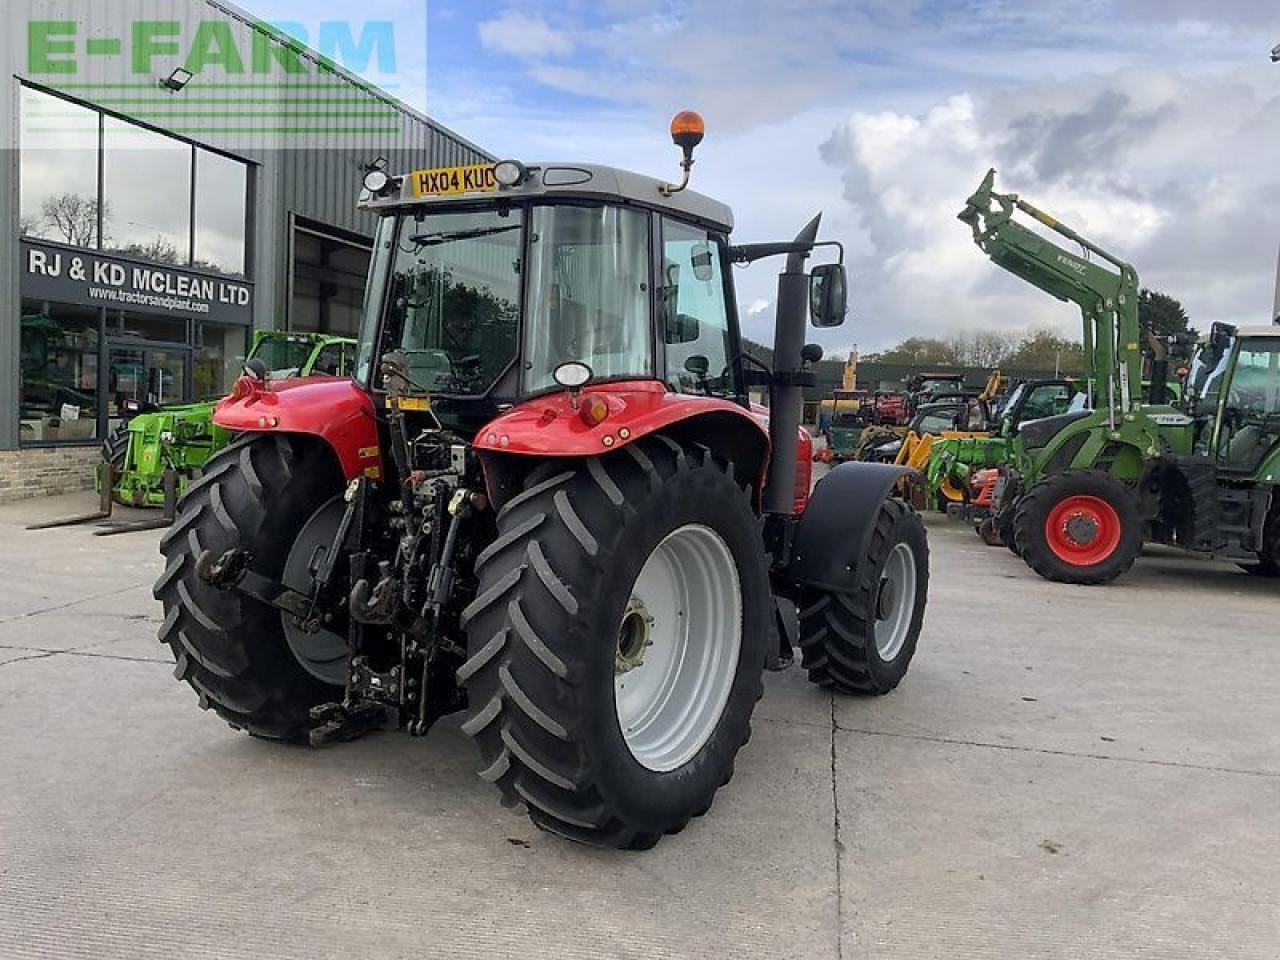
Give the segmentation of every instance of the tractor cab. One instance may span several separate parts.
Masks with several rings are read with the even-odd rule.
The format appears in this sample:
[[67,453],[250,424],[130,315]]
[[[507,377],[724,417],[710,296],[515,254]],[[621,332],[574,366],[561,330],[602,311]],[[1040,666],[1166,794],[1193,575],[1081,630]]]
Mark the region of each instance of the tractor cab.
[[[183,501],[157,590],[181,676],[223,717],[260,736],[322,744],[392,727],[421,737],[444,714],[466,710],[460,729],[480,747],[480,774],[543,829],[599,846],[644,849],[707,810],[746,740],[764,669],[785,669],[798,646],[813,682],[848,692],[887,693],[904,677],[919,635],[928,584],[926,532],[918,514],[890,495],[905,470],[876,464],[841,464],[811,486],[813,443],[799,422],[821,348],[803,341],[809,325],[839,326],[845,315],[845,272],[840,262],[804,266],[820,244],[817,216],[791,241],[733,246],[729,208],[685,189],[703,121],[688,111],[671,124],[685,177],[675,184],[595,164],[514,162],[424,170],[393,178],[379,163],[366,170],[361,207],[380,218],[353,378],[272,382],[249,371],[215,413],[215,423],[242,434]],[[731,265],[782,256],[771,367],[741,355]],[[746,361],[769,388],[768,412],[748,403]]]
[[396,179],[374,170],[367,179],[362,208],[381,216],[355,376],[368,390],[380,387],[378,364],[389,354],[402,359],[406,394],[431,396],[433,411],[447,427],[476,428],[507,406],[569,387],[557,372],[571,363],[586,371],[581,387],[644,381],[667,393],[747,403],[730,266],[745,257],[728,242],[734,216],[725,204],[652,178],[593,163],[505,163],[418,171]]
[[350,374],[353,361],[353,341],[340,337],[282,331],[260,331],[255,334],[254,343],[246,359],[246,364],[257,360],[257,368],[269,379],[278,380],[317,375],[343,377]]
[[997,433],[1006,438],[1021,436],[1028,447],[1039,448],[1064,426],[1088,415],[1087,397],[1075,380],[1067,379],[1022,381],[1010,393],[1000,415]]
[[1188,411],[1198,424],[1201,449],[1216,458],[1222,469],[1251,476],[1269,462],[1273,470],[1280,461],[1280,330],[1274,327],[1238,328],[1216,323],[1211,335],[1198,351],[1189,374]]

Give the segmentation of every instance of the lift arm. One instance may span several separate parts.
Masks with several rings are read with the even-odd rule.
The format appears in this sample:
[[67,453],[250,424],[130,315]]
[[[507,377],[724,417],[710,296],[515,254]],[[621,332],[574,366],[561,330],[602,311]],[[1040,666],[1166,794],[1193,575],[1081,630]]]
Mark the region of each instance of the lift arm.
[[[994,193],[995,169],[991,169],[958,217],[972,228],[975,243],[998,265],[1059,299],[1077,304],[1082,311],[1085,359],[1090,403],[1096,408],[1107,407],[1113,420],[1137,408],[1140,401],[1142,361],[1139,339],[1138,299],[1139,281],[1134,268],[1016,195]],[[1067,251],[1012,218],[1018,210],[1084,249],[1085,258]],[[1114,271],[1087,258],[1090,253],[1114,267]]]

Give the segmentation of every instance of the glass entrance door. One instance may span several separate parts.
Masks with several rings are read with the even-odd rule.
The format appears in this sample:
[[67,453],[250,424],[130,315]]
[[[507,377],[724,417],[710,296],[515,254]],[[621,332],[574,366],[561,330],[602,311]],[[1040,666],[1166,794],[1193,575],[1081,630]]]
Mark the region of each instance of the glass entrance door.
[[180,345],[147,345],[111,343],[108,350],[107,385],[109,430],[113,430],[128,414],[150,407],[189,401],[188,377],[191,349]]

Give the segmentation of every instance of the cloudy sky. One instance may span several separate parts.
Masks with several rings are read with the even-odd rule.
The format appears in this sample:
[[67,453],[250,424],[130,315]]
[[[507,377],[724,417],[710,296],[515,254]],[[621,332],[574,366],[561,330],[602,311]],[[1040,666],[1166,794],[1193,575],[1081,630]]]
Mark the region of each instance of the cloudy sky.
[[[990,165],[999,169],[998,184],[1025,196],[1135,264],[1145,284],[1179,297],[1202,329],[1215,319],[1265,323],[1273,298],[1280,227],[1280,67],[1267,54],[1280,39],[1280,11],[1261,0],[891,0],[748,0],[566,0],[536,3],[429,0],[426,72],[411,55],[402,58],[403,96],[495,154],[530,159],[594,159],[661,176],[675,173],[677,154],[665,134],[670,114],[687,106],[702,111],[710,129],[695,171],[695,186],[735,207],[739,240],[788,239],[816,210],[824,213],[824,235],[846,244],[853,281],[851,324],[820,336],[829,348],[879,349],[910,335],[941,335],[961,329],[1053,327],[1078,337],[1079,315],[986,262],[954,215]],[[745,327],[758,340],[770,337],[774,280],[767,264],[737,274]],[[253,11],[277,17],[297,6],[280,0],[246,0]],[[308,15],[349,16],[348,4],[320,0]]]

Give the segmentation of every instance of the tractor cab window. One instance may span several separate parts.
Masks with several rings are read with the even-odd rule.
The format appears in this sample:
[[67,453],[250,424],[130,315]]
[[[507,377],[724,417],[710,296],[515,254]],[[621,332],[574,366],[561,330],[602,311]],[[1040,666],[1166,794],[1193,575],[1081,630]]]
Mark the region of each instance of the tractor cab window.
[[338,343],[331,343],[324,346],[318,354],[312,368],[312,374],[338,377],[347,375],[349,362],[345,345]]
[[402,219],[392,266],[382,353],[397,351],[405,357],[408,378],[415,390],[458,396],[477,396],[485,394],[515,358],[520,298],[522,212],[519,208],[422,214]]
[[558,388],[552,375],[560,365],[574,360],[591,367],[596,380],[653,377],[653,342],[650,319],[649,266],[649,217],[641,212],[610,206],[595,207],[555,205],[534,207],[530,232],[530,264],[524,344],[524,387],[527,393]]
[[1280,439],[1280,337],[1242,341],[1228,390],[1223,419],[1224,427],[1222,457],[1230,465],[1244,469],[1255,469]]
[[306,339],[268,338],[261,341],[253,353],[253,357],[262,361],[266,366],[272,379],[284,379],[299,376],[309,359],[313,348],[313,343]]
[[1216,416],[1221,387],[1230,364],[1231,356],[1229,351],[1213,352],[1203,347],[1196,355],[1190,377],[1191,387],[1195,397],[1195,414],[1211,417]]
[[1034,387],[1024,401],[1019,419],[1021,423],[1068,413],[1071,409],[1071,403],[1077,391],[1065,384],[1042,384]]
[[967,428],[967,423],[962,425],[961,420],[966,419],[958,408],[928,413],[921,417],[916,433],[939,435],[943,432]]
[[721,241],[706,231],[663,217],[661,302],[664,315],[661,324],[665,349],[666,380],[671,389],[683,393],[734,397],[738,395],[734,365],[729,361],[732,355],[725,290]]

